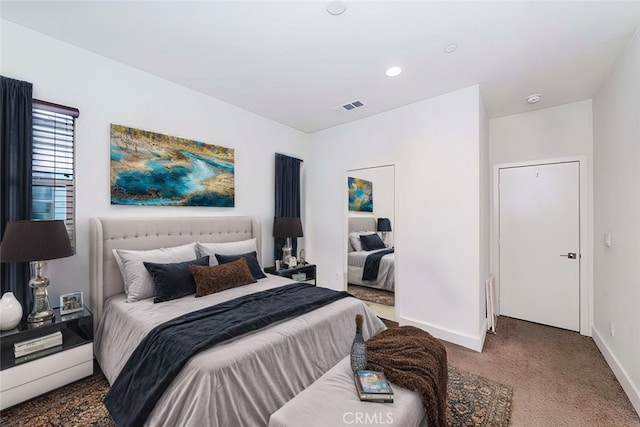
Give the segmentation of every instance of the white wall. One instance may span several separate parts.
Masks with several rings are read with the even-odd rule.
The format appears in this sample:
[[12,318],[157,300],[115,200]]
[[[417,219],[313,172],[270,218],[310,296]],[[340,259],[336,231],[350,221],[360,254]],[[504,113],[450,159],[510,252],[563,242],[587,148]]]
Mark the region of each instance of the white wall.
[[480,191],[479,114],[480,96],[478,87],[474,86],[312,134],[312,164],[307,171],[307,201],[310,230],[310,258],[319,265],[319,282],[335,289],[342,289],[342,280],[345,227],[341,212],[345,212],[344,179],[346,170],[377,164],[395,164],[397,205],[395,227],[397,296],[396,303],[400,323],[421,326],[439,337],[480,350],[484,335],[479,324],[480,272]]
[[[640,36],[637,32],[614,70],[593,99],[594,137],[595,231],[594,262],[594,288],[595,316],[593,330],[593,337],[629,397],[637,412],[640,412],[640,201]],[[604,235],[607,231],[612,234],[612,246],[607,248],[604,244]],[[614,323],[614,336],[610,334],[610,322]]]
[[[479,276],[481,280],[486,280],[492,272],[490,261],[490,248],[491,242],[490,233],[491,213],[490,209],[491,191],[490,139],[489,128],[489,118],[482,97],[480,97],[479,102],[480,119],[479,124],[479,139],[480,143],[479,160],[480,167],[479,188],[479,226],[480,232],[479,249],[480,257]],[[484,329],[480,333],[487,330],[485,323],[487,314],[485,288],[482,283],[479,289],[479,325]]]
[[[77,254],[71,258],[50,261],[51,299],[55,306],[59,294],[74,291],[89,292],[88,235],[88,218],[98,216],[176,216],[199,215],[256,215],[262,219],[264,266],[273,264],[271,232],[273,219],[274,152],[279,152],[306,160],[310,151],[308,135],[249,112],[138,70],[3,20],[1,32],[2,74],[8,77],[33,82],[35,98],[79,108],[76,144]],[[110,155],[109,128],[110,122],[235,148],[235,208],[110,206]],[[306,162],[302,167],[303,179]]]
[[492,165],[506,163],[581,155],[587,156],[589,163],[592,163],[593,146],[592,123],[592,111],[591,100],[586,100],[569,104],[491,119],[490,124],[490,159]]
[[[492,166],[503,164],[563,158],[573,158],[581,160],[581,183],[581,217],[584,221],[581,225],[581,315],[581,334],[590,335],[591,331],[592,298],[593,280],[592,276],[593,242],[593,139],[592,106],[591,100],[587,100],[554,107],[497,118],[489,120],[490,128],[490,162]],[[494,195],[492,190],[490,195],[491,205],[491,234],[492,238],[491,251],[491,263],[493,270],[497,270],[497,245],[495,241],[496,234],[494,220],[495,216]],[[586,163],[586,170],[583,170],[583,163]]]

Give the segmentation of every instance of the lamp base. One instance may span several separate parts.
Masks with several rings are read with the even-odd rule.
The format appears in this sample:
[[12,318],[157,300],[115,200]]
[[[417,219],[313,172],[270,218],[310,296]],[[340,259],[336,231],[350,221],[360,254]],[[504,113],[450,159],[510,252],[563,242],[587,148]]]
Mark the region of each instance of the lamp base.
[[290,241],[290,238],[287,238],[287,242],[283,248],[282,247],[283,255],[282,260],[283,264],[288,266],[291,257],[292,249]]
[[48,322],[52,320],[54,316],[55,315],[53,311],[49,312],[46,312],[30,313],[28,317],[27,318],[27,322],[31,324],[40,324]]
[[27,322],[33,324],[37,324],[49,321],[54,317],[54,313],[51,307],[48,296],[47,288],[49,284],[49,279],[45,277],[47,266],[47,261],[32,261],[30,264],[30,268],[31,278],[28,285],[34,289],[34,304],[33,309],[27,318]]

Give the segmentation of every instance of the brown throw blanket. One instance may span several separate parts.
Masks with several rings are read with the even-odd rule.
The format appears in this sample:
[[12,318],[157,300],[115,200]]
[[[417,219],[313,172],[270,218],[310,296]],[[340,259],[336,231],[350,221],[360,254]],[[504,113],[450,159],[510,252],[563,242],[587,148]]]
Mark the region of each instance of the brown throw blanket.
[[429,427],[446,427],[447,387],[448,375],[446,349],[440,341],[427,332],[412,326],[404,326],[396,328],[390,328],[371,338],[367,342],[367,370],[382,371],[390,382],[404,388],[420,393],[426,409]]

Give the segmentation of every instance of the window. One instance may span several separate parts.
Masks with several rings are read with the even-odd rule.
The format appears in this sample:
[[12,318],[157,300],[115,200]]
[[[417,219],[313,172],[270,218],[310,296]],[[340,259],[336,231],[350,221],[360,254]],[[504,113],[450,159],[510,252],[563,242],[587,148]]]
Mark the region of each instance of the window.
[[55,219],[64,220],[69,234],[71,244],[75,249],[75,172],[74,164],[75,120],[79,115],[79,110],[72,108],[37,100],[33,100],[33,136],[32,159],[32,219]]

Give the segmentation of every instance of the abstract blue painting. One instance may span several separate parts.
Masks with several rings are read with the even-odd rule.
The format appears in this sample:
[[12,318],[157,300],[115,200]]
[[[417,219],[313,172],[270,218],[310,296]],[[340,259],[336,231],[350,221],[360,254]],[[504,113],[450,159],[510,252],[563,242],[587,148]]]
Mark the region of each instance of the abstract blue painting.
[[349,211],[366,212],[373,212],[373,198],[372,189],[373,183],[369,181],[360,178],[348,177],[348,187],[349,207]]
[[195,206],[234,207],[235,193],[234,168],[234,149],[119,125],[111,124],[111,205]]

